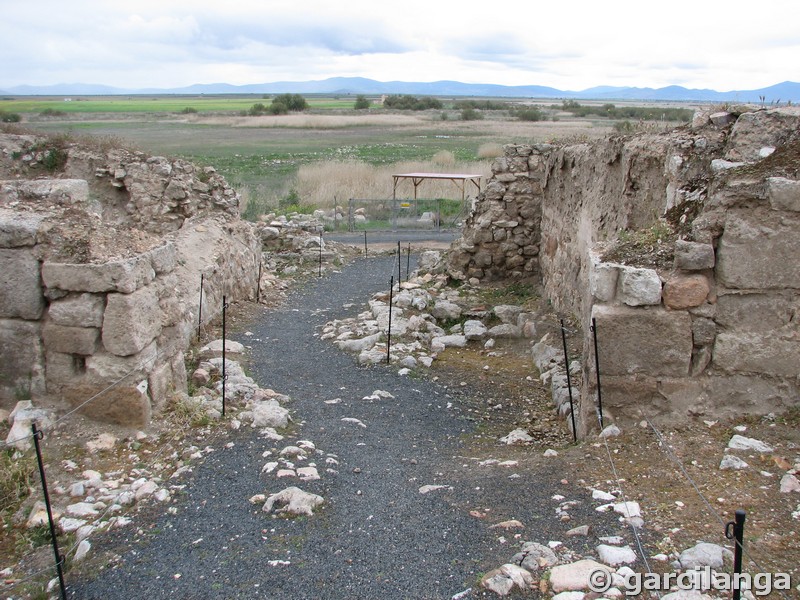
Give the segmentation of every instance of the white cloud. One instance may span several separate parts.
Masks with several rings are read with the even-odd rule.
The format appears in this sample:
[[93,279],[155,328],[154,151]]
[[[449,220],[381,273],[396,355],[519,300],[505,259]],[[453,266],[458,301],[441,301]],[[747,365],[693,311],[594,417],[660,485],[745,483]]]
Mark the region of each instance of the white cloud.
[[787,80],[800,80],[796,59],[800,54],[800,4],[793,0],[775,0],[745,8],[679,0],[655,5],[637,0],[508,3],[471,9],[460,0],[405,0],[402,5],[363,0],[335,3],[319,0],[236,0],[228,3],[206,0],[130,0],[121,4],[95,0],[37,0],[35,11],[27,3],[10,2],[0,23],[0,87],[80,81],[127,87],[169,87],[223,81],[239,84],[286,80],[320,79],[336,75],[363,76],[381,80],[430,81],[442,79],[513,85],[537,84],[578,90],[597,85],[630,85],[657,87],[673,84],[729,90],[761,87]]

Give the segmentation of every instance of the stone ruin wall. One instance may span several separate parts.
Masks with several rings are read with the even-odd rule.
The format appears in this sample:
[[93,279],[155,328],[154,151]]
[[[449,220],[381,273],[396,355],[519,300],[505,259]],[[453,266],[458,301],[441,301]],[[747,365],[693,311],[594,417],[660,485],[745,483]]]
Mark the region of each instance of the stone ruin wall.
[[[583,434],[596,427],[596,391],[591,318],[597,321],[604,416],[634,422],[646,417],[660,422],[697,414],[711,419],[743,412],[764,414],[800,404],[800,334],[797,317],[800,306],[800,132],[800,109],[790,107],[737,113],[698,113],[692,125],[666,133],[610,138],[601,142],[560,147],[545,145],[509,145],[493,166],[493,174],[467,223],[462,240],[455,242],[448,256],[450,274],[457,278],[534,280],[541,283],[556,312],[579,321],[584,335],[579,429]],[[682,231],[673,262],[659,268],[645,268],[602,261],[603,247],[621,231],[647,228],[665,215]]]
[[220,314],[223,294],[231,301],[254,296],[262,244],[251,225],[238,219],[238,196],[212,168],[198,169],[187,162],[114,149],[106,152],[72,145],[65,152],[66,162],[56,177],[43,168],[49,150],[46,141],[33,136],[0,134],[0,263],[3,267],[0,282],[0,406],[11,408],[21,396],[32,396],[36,405],[44,400],[70,408],[98,396],[81,410],[90,417],[126,425],[143,426],[162,407],[169,392],[186,388],[184,354],[197,330],[200,278],[204,273],[203,322]]

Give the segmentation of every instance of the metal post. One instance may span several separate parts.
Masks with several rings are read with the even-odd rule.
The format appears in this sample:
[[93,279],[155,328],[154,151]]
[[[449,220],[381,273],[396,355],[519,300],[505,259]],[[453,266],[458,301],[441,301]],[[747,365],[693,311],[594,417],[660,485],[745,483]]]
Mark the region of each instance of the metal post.
[[226,381],[227,377],[226,372],[226,313],[227,305],[226,296],[223,294],[222,315],[222,416],[225,417],[226,393]]
[[35,421],[31,426],[41,481],[48,519],[50,533],[56,565],[61,595],[63,600],[67,598],[63,572],[63,566],[64,558],[61,554],[59,549],[49,496],[39,441],[43,436],[42,432],[38,430]]
[[725,534],[727,538],[735,540],[733,574],[733,591],[732,600],[740,600],[741,596],[741,591],[740,587],[741,579],[739,576],[742,571],[743,539],[744,539],[744,525],[746,517],[746,512],[740,509],[735,511],[735,520],[726,524]]
[[199,341],[201,335],[202,315],[203,290],[204,286],[204,274],[201,273],[200,294],[199,300],[198,319],[198,332],[197,336]]
[[597,390],[599,416],[601,431],[604,427],[604,420],[602,404],[600,372],[598,348],[596,318],[592,318],[591,330],[593,334],[593,338],[595,359],[595,363]]
[[262,273],[262,263],[260,259],[259,258],[258,277],[257,283],[256,298],[256,304],[260,303],[260,284]]
[[334,198],[334,205],[333,209],[334,225],[334,231],[338,231],[337,216],[337,200],[335,195]]
[[319,272],[318,276],[321,277],[322,273],[322,252],[323,236],[322,231],[320,231],[319,244]]
[[561,327],[563,346],[566,372],[568,388],[573,436],[575,443],[577,440],[577,434],[575,421],[573,397],[572,393],[568,354],[566,338],[566,330],[563,319],[560,320]]
[[399,240],[398,239],[397,246],[398,268],[398,284],[402,283],[401,268],[401,244]]
[[408,245],[407,254],[406,276],[406,281],[410,280],[409,279],[410,263],[411,248],[411,244],[409,241]]
[[366,258],[368,254],[367,236],[367,232],[365,229],[364,234],[364,240],[365,258]]
[[387,342],[387,357],[386,361],[388,365],[390,362],[391,331],[392,306],[393,296],[393,275],[390,280],[389,312],[388,319]]

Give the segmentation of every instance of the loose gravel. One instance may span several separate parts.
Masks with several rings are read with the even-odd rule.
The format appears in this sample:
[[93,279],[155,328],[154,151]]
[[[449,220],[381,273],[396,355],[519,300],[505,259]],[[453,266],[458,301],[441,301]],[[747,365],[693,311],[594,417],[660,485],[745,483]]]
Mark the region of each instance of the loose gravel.
[[[160,598],[389,599],[448,599],[472,587],[467,597],[493,596],[478,587],[480,575],[508,561],[523,541],[564,540],[565,531],[590,519],[600,535],[619,533],[614,518],[598,518],[584,489],[563,483],[563,462],[541,457],[541,450],[495,446],[490,457],[520,461],[517,467],[480,466],[477,459],[489,458],[485,443],[479,449],[471,445],[478,426],[468,418],[463,406],[473,400],[469,387],[449,386],[430,377],[399,376],[395,366],[358,367],[353,356],[318,338],[319,327],[331,319],[349,317],[363,311],[372,293],[388,289],[390,277],[396,273],[396,259],[386,256],[357,260],[341,270],[311,281],[291,294],[281,308],[267,311],[247,327],[253,335],[235,337],[249,347],[248,369],[256,382],[293,398],[288,405],[295,421],[283,442],[268,441],[247,426],[218,438],[211,453],[196,465],[175,505],[177,513],[137,517],[130,529],[93,540],[97,552],[116,552],[119,559],[91,577],[69,582],[70,597],[86,599]],[[311,440],[320,452],[306,461],[316,463],[322,479],[306,483],[260,474],[265,450],[278,451],[300,440]],[[273,494],[292,484],[326,499],[313,517],[274,518],[247,500],[256,493]],[[561,523],[554,517],[558,492],[580,501],[570,523]],[[518,519],[527,527],[520,532],[488,528],[507,519]],[[588,539],[569,543],[575,552],[590,552]],[[363,400],[377,390],[389,391],[395,398]],[[427,485],[444,487],[422,494],[418,489]]]

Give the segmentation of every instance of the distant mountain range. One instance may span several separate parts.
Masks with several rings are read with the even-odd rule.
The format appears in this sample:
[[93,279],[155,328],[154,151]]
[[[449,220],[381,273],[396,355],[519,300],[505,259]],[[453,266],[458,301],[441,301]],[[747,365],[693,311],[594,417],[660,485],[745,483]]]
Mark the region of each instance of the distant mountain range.
[[691,89],[678,86],[670,86],[656,89],[651,88],[600,86],[578,91],[559,90],[551,87],[531,85],[523,86],[508,86],[489,84],[469,84],[456,81],[412,82],[393,81],[385,82],[356,77],[336,77],[323,80],[234,85],[225,83],[197,84],[186,87],[161,89],[154,88],[138,89],[125,89],[101,85],[76,83],[45,86],[16,86],[0,90],[0,95],[10,96],[31,95],[56,96],[157,94],[191,95],[300,93],[305,94],[356,95],[400,94],[440,96],[503,97],[614,100],[646,100],[712,102],[763,102],[770,104],[777,102],[800,102],[800,83],[788,81],[757,90],[736,90],[721,92],[709,89]]

